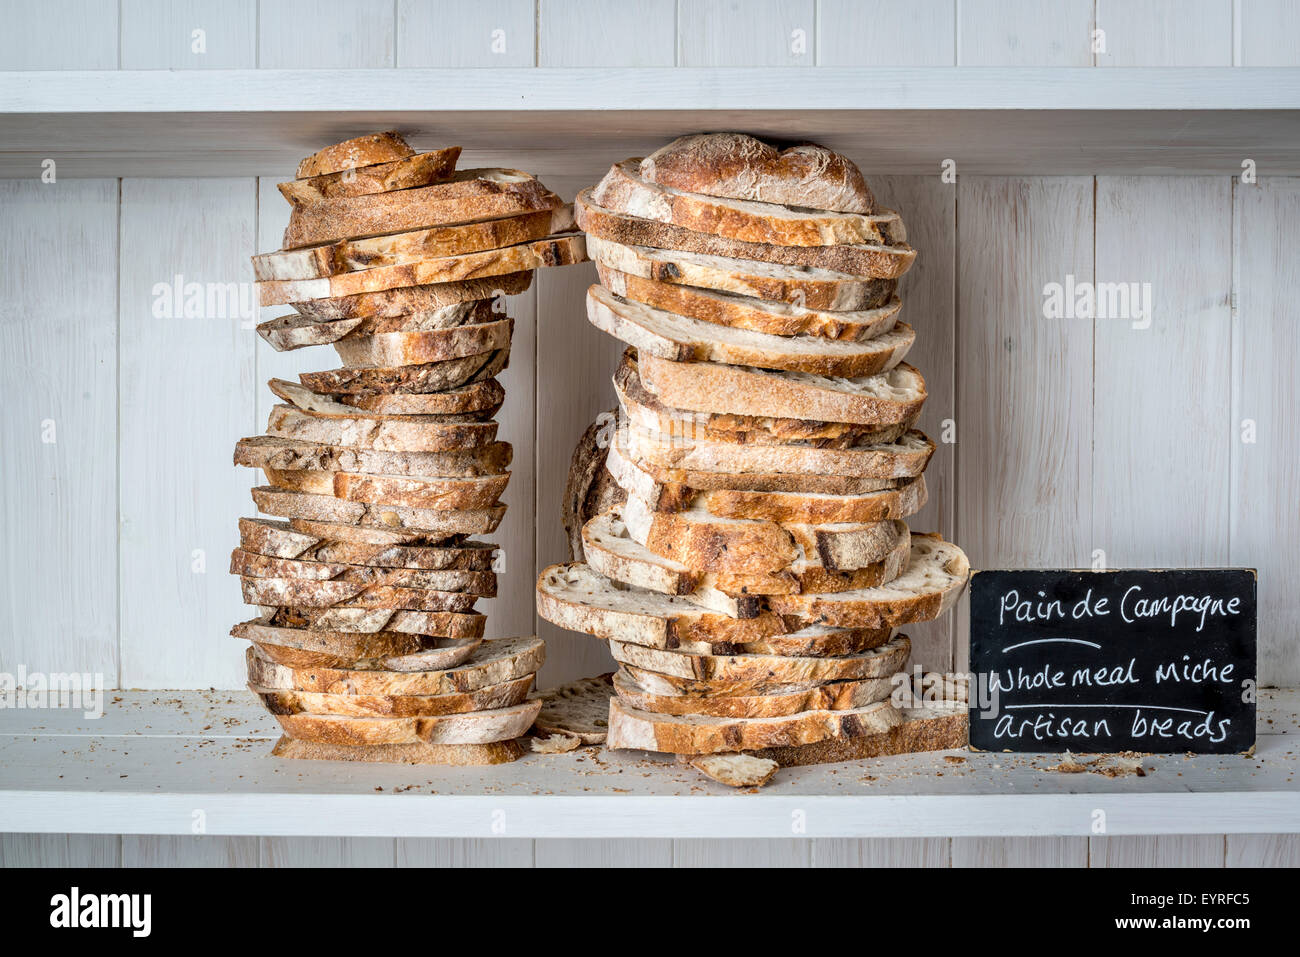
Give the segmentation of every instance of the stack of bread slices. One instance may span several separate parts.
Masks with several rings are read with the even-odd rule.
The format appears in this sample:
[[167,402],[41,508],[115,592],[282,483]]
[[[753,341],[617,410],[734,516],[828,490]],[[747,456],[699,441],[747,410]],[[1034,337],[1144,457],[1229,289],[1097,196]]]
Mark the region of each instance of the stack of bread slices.
[[538,613],[558,625],[606,639],[618,666],[610,708],[608,746],[692,755],[779,752],[784,763],[808,763],[788,749],[817,745],[823,761],[866,754],[905,719],[890,694],[911,650],[899,626],[935,618],[951,608],[970,574],[963,552],[933,534],[913,534],[905,521],[926,503],[924,472],[935,445],[914,427],[927,393],[921,373],[903,361],[916,335],[901,319],[897,283],[916,257],[897,213],[878,207],[859,170],[842,155],[811,144],[780,151],[747,135],[714,134],[683,137],[645,158],[616,163],[596,187],[579,193],[575,211],[601,278],[586,296],[589,321],[629,345],[613,377],[621,415],[603,437],[603,463],[623,502],[582,518],[580,562],[548,567],[538,580]]
[[263,517],[242,519],[230,571],[240,576],[244,600],[260,613],[231,632],[247,641],[248,683],[284,729],[274,753],[289,757],[458,764],[496,763],[517,758],[541,703],[528,697],[545,651],[537,637],[484,640],[485,619],[474,603],[496,594],[496,547],[471,537],[493,532],[502,520],[512,447],[497,439],[495,416],[505,396],[495,376],[508,362],[512,328],[504,297],[528,289],[534,269],[584,260],[584,238],[574,230],[572,209],[530,175],[509,169],[456,170],[459,147],[418,154],[396,133],[379,133],[331,146],[301,161],[295,179],[278,187],[293,207],[283,249],[253,257],[262,306],[287,305],[293,312],[259,325],[259,333],[278,351],[333,344],[342,367],[268,383],[278,398],[264,434],[238,442],[235,464],[262,469],[267,481],[251,493]]

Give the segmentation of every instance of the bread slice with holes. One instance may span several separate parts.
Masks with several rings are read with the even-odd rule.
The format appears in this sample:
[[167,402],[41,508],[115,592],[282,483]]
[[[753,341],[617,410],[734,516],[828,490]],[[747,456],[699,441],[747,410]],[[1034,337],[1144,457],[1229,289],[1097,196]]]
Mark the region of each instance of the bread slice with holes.
[[587,317],[594,326],[636,348],[639,355],[648,353],[674,361],[706,361],[771,369],[789,370],[825,376],[857,377],[874,375],[898,365],[910,349],[916,336],[910,326],[900,322],[893,330],[865,343],[830,340],[813,337],[782,337],[703,322],[623,298],[596,284],[587,291]]
[[[404,587],[360,582],[240,576],[244,603],[265,606],[288,606],[312,608],[340,607],[347,608],[376,608],[433,611],[468,612],[473,610],[477,596],[470,592],[441,591],[423,587]],[[426,573],[433,575],[458,573]]]
[[273,436],[256,436],[239,440],[235,448],[234,464],[247,467],[280,470],[312,470],[332,472],[359,472],[394,475],[478,476],[501,474],[511,465],[512,449],[509,443],[497,442],[475,447],[434,452],[394,452],[372,449],[351,448],[283,439]]
[[614,693],[612,682],[613,673],[580,679],[574,682],[540,691],[537,696],[543,703],[535,723],[536,731],[550,735],[558,734],[578,738],[581,743],[588,745],[604,743],[607,734],[609,701]]
[[292,303],[295,312],[315,322],[329,322],[341,320],[392,318],[425,315],[453,304],[471,301],[493,300],[500,297],[521,294],[531,286],[533,271],[524,271],[506,275],[416,286],[407,286],[354,295]]
[[858,708],[839,711],[807,711],[785,716],[748,718],[658,715],[636,709],[618,697],[611,702],[608,747],[612,749],[636,749],[679,754],[705,754],[809,744],[831,739],[846,738],[887,731],[901,722],[901,715],[888,701],[881,701]]
[[295,207],[284,235],[283,247],[288,249],[328,242],[494,219],[564,206],[563,201],[528,173],[508,169],[472,169],[457,172],[450,181],[425,187],[353,197],[329,199],[307,206]]
[[318,320],[294,312],[257,325],[259,335],[280,352],[308,346],[330,344],[348,338],[398,332],[418,332],[449,329],[460,326],[477,325],[505,318],[505,302],[501,299],[481,299],[454,303],[412,315],[383,317],[357,317],[345,319]]
[[[274,378],[268,381],[268,388],[278,397],[290,403],[299,410],[317,418],[350,420],[356,418],[379,421],[412,423],[417,424],[437,424],[467,422],[478,422],[488,418],[499,409],[494,404],[476,403],[480,407],[471,411],[444,415],[415,415],[384,413],[357,407],[349,402],[341,402],[328,395],[323,395],[296,383]],[[504,389],[498,393],[504,399]]]
[[283,579],[301,579],[311,581],[328,581],[470,593],[486,597],[495,597],[497,586],[496,574],[490,570],[465,570],[394,569],[271,557],[237,548],[232,552],[230,572],[238,576]]
[[267,689],[252,684],[248,687],[260,698],[264,707],[273,715],[335,715],[366,718],[414,718],[486,712],[517,707],[525,702],[533,682],[533,675],[467,692],[455,692],[443,695],[386,695],[326,694],[315,692]]
[[[279,191],[294,206],[304,206],[327,199],[360,196],[424,186],[447,181],[452,177],[461,151],[461,147],[451,147],[362,166],[315,175],[276,184]],[[323,165],[316,161],[311,166]]]
[[895,280],[856,277],[845,273],[809,267],[786,266],[760,261],[640,246],[627,246],[588,235],[587,254],[599,263],[622,272],[667,283],[682,284],[775,301],[796,303],[805,308],[847,311],[858,311],[879,307],[891,300],[896,288]]
[[264,469],[268,483],[273,487],[312,494],[327,495],[348,501],[380,506],[396,506],[436,510],[487,510],[496,506],[509,481],[510,473],[465,477],[422,475],[395,475],[337,471]]
[[528,753],[520,739],[480,744],[430,744],[423,741],[405,744],[348,746],[314,741],[301,741],[283,734],[270,752],[275,757],[297,760],[349,761],[367,763],[443,766],[489,766],[513,762]]
[[438,452],[488,445],[496,440],[497,423],[472,420],[464,416],[399,416],[371,413],[342,406],[347,414],[322,406],[326,411],[305,411],[295,406],[277,405],[271,409],[266,433],[275,437],[332,446],[366,448],[387,451]]
[[[446,509],[442,510],[352,502],[331,496],[297,492],[265,486],[252,488],[253,500],[262,513],[296,521],[302,519],[344,526],[364,526],[384,530],[402,529],[411,532],[425,544],[433,544],[455,536],[491,533],[498,527],[505,511],[504,504],[478,510]],[[341,541],[370,541],[370,537],[354,535],[337,538]],[[339,530],[335,535],[344,536],[344,530]]]
[[388,631],[427,637],[457,639],[481,639],[485,628],[485,616],[478,613],[433,612],[393,609],[330,608],[326,609],[277,606],[263,606],[262,618],[273,626],[320,632],[375,633]]
[[349,746],[406,744],[422,742],[432,744],[475,744],[509,740],[523,736],[532,724],[540,707],[540,701],[527,701],[513,706],[492,710],[432,716],[383,718],[301,713],[293,714],[273,713],[285,733],[297,739]]
[[768,370],[710,362],[674,362],[645,352],[638,356],[639,377],[645,388],[669,406],[699,412],[820,420],[882,427],[915,421],[927,396],[924,379],[914,367],[904,363],[878,375],[850,379],[810,375],[806,373]]
[[414,155],[414,151],[399,132],[390,130],[361,136],[322,148],[299,162],[295,176],[300,179],[332,174],[394,161]]
[[299,374],[300,382],[312,391],[341,399],[345,396],[424,395],[446,391],[488,380],[506,368],[509,357],[509,348],[503,348],[496,351],[454,359],[398,367],[363,369],[346,368]]
[[888,699],[893,689],[893,680],[888,677],[836,682],[762,695],[746,695],[727,697],[712,697],[681,695],[658,695],[641,688],[627,672],[620,671],[613,676],[614,687],[621,701],[637,710],[664,715],[752,718],[785,716],[807,711],[826,710],[835,711],[850,710]]
[[359,337],[348,337],[332,344],[344,365],[351,368],[374,369],[421,364],[509,349],[513,328],[513,319],[502,319],[492,322],[441,330],[383,333]]

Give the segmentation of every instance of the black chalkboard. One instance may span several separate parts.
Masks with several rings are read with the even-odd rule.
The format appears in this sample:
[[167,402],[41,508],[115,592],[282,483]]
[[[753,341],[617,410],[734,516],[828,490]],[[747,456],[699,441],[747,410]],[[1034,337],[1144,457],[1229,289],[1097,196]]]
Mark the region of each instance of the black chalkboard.
[[1254,570],[1235,569],[1105,570],[994,570],[977,572],[972,578],[970,616],[971,645],[970,742],[980,750],[1102,753],[1116,751],[1230,753],[1248,750],[1255,742],[1256,584]]

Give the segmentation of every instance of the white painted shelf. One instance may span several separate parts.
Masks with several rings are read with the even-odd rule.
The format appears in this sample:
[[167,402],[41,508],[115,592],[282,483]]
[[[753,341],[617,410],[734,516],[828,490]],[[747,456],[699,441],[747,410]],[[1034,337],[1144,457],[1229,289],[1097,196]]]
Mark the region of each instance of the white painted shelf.
[[598,174],[614,155],[639,154],[686,130],[733,128],[784,138],[816,137],[879,173],[937,170],[943,158],[956,159],[961,173],[1240,173],[1242,159],[1254,159],[1261,176],[1300,173],[1300,68],[966,68],[760,68],[81,71],[0,73],[0,177],[35,175],[43,158],[60,160],[60,174],[75,176],[147,175],[186,176],[277,175],[322,142],[393,125],[434,142],[461,142],[473,163],[512,162],[543,174]]
[[1117,778],[1051,771],[1060,756],[945,752],[779,771],[775,782],[757,793],[737,793],[659,756],[586,748],[567,755],[531,755],[514,764],[488,768],[441,768],[284,761],[267,756],[278,728],[246,692],[110,692],[105,717],[87,722],[75,711],[0,711],[0,832],[190,834],[198,810],[209,834],[570,838],[729,838],[1091,835],[1097,809],[1105,812],[1106,834],[1300,833],[1300,787],[1294,778],[1300,751],[1300,692],[1265,690],[1260,698],[1260,739],[1255,756],[1154,756],[1144,759],[1146,775]]

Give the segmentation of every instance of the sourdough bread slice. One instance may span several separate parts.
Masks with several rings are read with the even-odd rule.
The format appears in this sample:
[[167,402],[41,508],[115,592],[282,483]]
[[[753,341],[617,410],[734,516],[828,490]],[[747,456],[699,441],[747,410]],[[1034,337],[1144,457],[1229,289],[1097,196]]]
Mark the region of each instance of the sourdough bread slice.
[[637,349],[639,354],[649,353],[673,361],[707,361],[771,369],[790,370],[826,376],[856,377],[873,375],[898,365],[910,349],[916,336],[910,326],[899,322],[893,330],[864,343],[829,340],[816,337],[782,337],[703,322],[623,298],[595,284],[587,292],[587,314],[591,324]]
[[540,708],[540,702],[532,701],[500,709],[434,716],[381,718],[334,715],[273,713],[285,733],[297,739],[351,746],[405,744],[423,742],[433,744],[476,744],[515,739],[527,732]]
[[442,695],[385,695],[329,694],[291,690],[266,689],[250,683],[249,689],[260,698],[264,706],[272,715],[290,715],[305,714],[392,718],[428,717],[488,711],[515,707],[524,703],[533,682],[533,676],[529,675],[522,678],[468,692],[459,692]]
[[381,413],[357,408],[337,401],[332,397],[318,393],[299,384],[274,378],[268,381],[268,388],[278,397],[290,403],[298,409],[317,418],[350,420],[356,419],[438,425],[482,421],[496,412],[496,408],[489,406],[470,412],[447,415],[414,416],[410,415]]
[[848,379],[760,369],[709,362],[675,362],[642,352],[638,357],[639,376],[644,387],[668,405],[690,411],[819,420],[867,425],[877,428],[915,421],[927,396],[924,380],[918,371],[906,362],[878,375]]
[[313,494],[330,495],[343,500],[382,506],[398,506],[438,510],[483,510],[492,508],[497,504],[509,481],[510,473],[468,477],[374,474],[337,471],[263,469],[272,487]]
[[389,631],[426,637],[456,639],[482,639],[486,617],[477,613],[430,612],[392,609],[331,608],[327,609],[273,606],[264,606],[261,617],[273,626],[314,631],[366,634]]
[[287,249],[329,242],[500,218],[564,206],[562,200],[529,174],[509,169],[472,169],[457,172],[452,180],[440,184],[394,192],[330,199],[294,209],[282,245]]
[[343,368],[311,373],[300,373],[299,378],[303,385],[316,392],[335,396],[340,399],[347,395],[366,396],[397,394],[424,395],[441,392],[488,380],[506,368],[510,349],[504,348],[491,352],[436,362],[389,368],[367,369]]
[[391,162],[411,156],[415,153],[399,132],[390,130],[361,136],[325,147],[300,161],[295,174],[297,178],[302,179],[319,176]]
[[742,133],[720,132],[683,135],[641,160],[638,171],[647,181],[705,195],[855,213],[871,214],[875,201],[857,166],[841,154],[810,142],[780,149]]
[[452,147],[413,155],[400,159],[301,178],[277,184],[278,189],[287,201],[296,206],[304,206],[327,199],[365,195],[424,186],[446,181],[452,177],[461,151],[460,147]]
[[807,688],[761,695],[746,695],[730,697],[713,697],[654,694],[639,686],[627,673],[620,671],[614,675],[613,683],[619,697],[626,704],[641,711],[666,715],[750,718],[786,716],[806,711],[828,710],[833,711],[850,710],[888,699],[894,686],[891,678],[877,678],[834,682]]
[[347,413],[327,411],[305,411],[294,406],[275,405],[270,413],[267,434],[281,438],[334,446],[377,449],[383,451],[439,452],[491,444],[496,440],[497,423],[467,420],[461,416],[396,416],[372,413],[341,406]]
[[[468,657],[478,640],[452,640],[464,644],[466,648],[431,648],[403,654],[378,655],[371,657],[364,657],[320,651],[264,641],[254,641],[253,645],[261,656],[279,665],[291,668],[345,668],[363,670],[420,671],[451,667]],[[448,651],[457,653],[449,656]]]
[[473,593],[440,591],[421,587],[404,587],[345,581],[284,578],[259,578],[240,576],[244,603],[265,606],[284,605],[309,608],[343,607],[348,608],[371,608],[463,612],[472,611],[477,597]]
[[753,641],[784,633],[787,628],[778,617],[765,613],[744,620],[717,614],[677,597],[619,585],[580,562],[544,568],[537,582],[537,610],[541,617],[563,628],[601,638],[615,638],[649,648],[674,649],[684,645],[729,648],[731,643]]
[[[252,490],[252,497],[260,512],[277,517],[334,523],[340,525],[367,526],[385,530],[400,529],[410,531],[424,544],[435,544],[457,535],[485,534],[497,530],[506,508],[500,504],[484,510],[439,510],[352,502],[329,496],[295,492],[260,485]],[[370,537],[346,536],[341,532],[336,536],[339,541],[375,541]],[[305,530],[295,523],[296,530]]]
[[586,260],[585,243],[582,234],[565,234],[498,249],[492,249],[435,259],[427,259],[333,274],[322,278],[295,280],[263,280],[258,282],[259,302],[264,306],[293,303],[379,292],[391,289],[498,276],[546,267],[568,265]]
[[495,597],[497,588],[496,574],[489,570],[455,570],[391,569],[270,557],[236,548],[231,555],[230,574],[248,577],[342,582],[466,593],[487,597]]
[[234,464],[247,467],[282,470],[312,470],[404,475],[475,476],[500,474],[510,466],[513,450],[507,442],[496,442],[475,447],[437,452],[393,452],[371,449],[351,448],[290,440],[265,435],[241,439],[235,447]]
[[324,668],[292,669],[276,665],[249,648],[246,658],[250,683],[276,690],[299,690],[333,694],[436,695],[471,691],[535,674],[544,662],[544,642],[534,637],[484,641],[464,663],[450,669],[419,672],[404,672]]
[[543,703],[535,723],[535,730],[548,735],[558,734],[578,738],[581,744],[604,744],[608,727],[608,705],[613,693],[612,672],[540,691],[537,696]]
[[966,748],[969,741],[968,711],[966,704],[953,704],[915,709],[900,709],[902,723],[882,733],[790,746],[767,748],[751,752],[753,757],[772,761],[783,767],[789,767],[850,761],[920,752]]
[[725,753],[771,747],[798,745],[884,732],[901,722],[901,715],[888,701],[882,701],[859,708],[840,711],[808,711],[780,717],[740,718],[658,715],[633,708],[619,698],[611,700],[610,729],[606,745],[612,749],[637,749],[680,754]]
[[861,278],[844,273],[811,267],[791,266],[699,253],[617,244],[590,234],[587,238],[587,254],[599,263],[622,272],[667,283],[695,286],[775,301],[796,303],[804,308],[853,311],[877,308],[892,299],[896,285],[893,279]]
[[365,317],[319,321],[295,312],[258,324],[257,329],[262,338],[279,351],[288,351],[309,346],[329,344],[349,337],[372,335],[378,333],[424,331],[479,324],[502,318],[503,302],[491,299],[481,299],[442,306],[425,312],[407,316],[377,318]]
[[293,309],[302,316],[317,322],[329,322],[338,320],[390,318],[425,315],[452,304],[470,301],[491,300],[504,296],[521,294],[531,286],[533,271],[525,271],[508,275],[418,286],[408,286],[351,296],[314,300],[292,304]]
[[447,766],[487,766],[508,763],[523,757],[528,751],[519,739],[481,744],[432,744],[424,743],[352,746],[297,740],[285,735],[278,740],[271,753],[275,757],[298,760],[348,761],[366,763]]
[[970,565],[961,549],[933,534],[912,534],[911,553],[906,572],[884,586],[830,594],[773,596],[768,602],[778,613],[803,622],[841,626],[849,624],[872,627],[891,627],[938,618],[953,607],[969,579]]
[[617,413],[607,412],[599,416],[584,432],[575,447],[571,459],[562,501],[561,516],[568,541],[569,561],[584,561],[583,526],[595,515],[616,504],[620,504],[626,497],[604,465]]
[[[409,654],[425,647],[425,642],[433,640],[416,635],[392,632],[355,633],[322,631],[276,626],[268,623],[274,619],[274,615],[264,614],[260,617],[233,625],[230,636],[263,645],[269,645],[353,660],[376,658],[381,656]],[[448,665],[453,666],[468,657],[480,639],[457,640],[454,650],[463,653],[460,660]]]
[[356,395],[342,394],[337,397],[339,403],[365,411],[383,414],[414,415],[438,415],[461,414],[491,410],[494,416],[504,402],[505,390],[496,379],[487,379],[438,393],[373,395]]
[[332,344],[344,365],[350,368],[373,369],[424,364],[486,353],[510,348],[514,319],[501,319],[493,322],[442,330],[384,333],[360,337],[348,337]]

